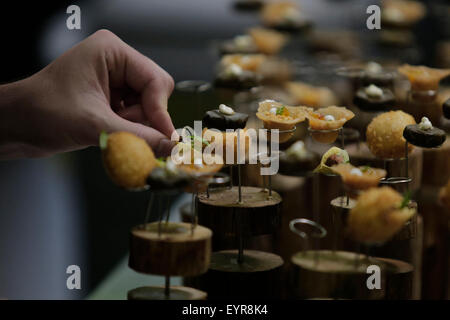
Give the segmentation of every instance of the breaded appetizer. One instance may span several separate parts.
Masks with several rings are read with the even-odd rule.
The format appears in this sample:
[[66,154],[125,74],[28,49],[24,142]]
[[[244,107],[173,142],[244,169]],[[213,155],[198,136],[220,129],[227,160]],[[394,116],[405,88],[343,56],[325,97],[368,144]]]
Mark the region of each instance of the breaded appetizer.
[[[260,102],[256,116],[263,121],[264,128],[269,129],[278,129],[281,131],[293,130],[296,124],[304,121],[312,109],[305,107],[301,107],[287,106],[273,100],[265,100]],[[288,133],[280,133],[279,138],[279,142],[286,142],[293,135],[293,131]]]
[[343,127],[344,124],[355,116],[353,112],[343,107],[330,106],[330,107],[321,108],[314,111],[309,112],[308,116],[309,124],[310,131],[313,138],[317,141],[323,143],[333,143],[337,138],[339,133],[338,130]]
[[320,163],[314,170],[315,173],[319,173],[331,175],[337,174],[332,170],[332,167],[341,164],[349,162],[349,157],[348,152],[344,150],[337,147],[332,147],[323,155]]
[[335,105],[338,100],[336,96],[329,88],[325,87],[318,87],[310,85],[300,82],[287,82],[285,85],[286,90],[290,95],[296,105],[303,105],[316,108],[326,106]]
[[425,16],[426,12],[426,7],[421,3],[417,1],[403,0],[383,0],[382,3],[381,17],[383,25],[397,27],[409,27],[415,24],[419,21]]
[[439,69],[431,68],[424,66],[413,66],[405,64],[398,68],[398,72],[406,76],[411,84],[411,89],[417,91],[436,90],[438,89],[440,81],[444,78],[450,75],[450,69]]
[[103,163],[106,170],[112,181],[119,186],[129,189],[139,189],[145,187],[147,178],[157,164],[154,154],[152,150],[145,140],[129,132],[116,132],[107,134],[104,131],[100,136],[100,145],[102,152]]
[[[367,145],[371,152],[377,157],[383,159],[397,159],[402,158],[405,154],[405,144],[406,140],[403,137],[403,132],[406,126],[416,123],[412,116],[402,111],[390,111],[381,114],[374,118],[372,120],[368,126],[366,131]],[[408,152],[410,153],[413,149],[413,145],[408,145]]]
[[306,28],[311,25],[310,21],[306,19],[300,10],[299,6],[295,2],[287,1],[280,1],[276,2],[267,3],[263,8],[261,14],[261,18],[263,23],[266,27],[273,28],[283,31],[296,32]]
[[332,166],[331,169],[336,174],[340,175],[343,182],[347,189],[356,190],[365,190],[374,187],[378,186],[380,180],[386,176],[386,171],[382,169],[372,168],[368,166],[364,166],[356,167],[348,163],[340,163],[340,164]]
[[348,225],[348,233],[351,238],[356,241],[367,244],[378,244],[386,242],[402,229],[406,222],[412,218],[416,214],[416,209],[409,208],[409,201],[408,197],[403,197],[396,191],[389,187],[382,187],[380,188],[372,188],[361,193],[358,197],[355,207],[351,210],[347,221]]

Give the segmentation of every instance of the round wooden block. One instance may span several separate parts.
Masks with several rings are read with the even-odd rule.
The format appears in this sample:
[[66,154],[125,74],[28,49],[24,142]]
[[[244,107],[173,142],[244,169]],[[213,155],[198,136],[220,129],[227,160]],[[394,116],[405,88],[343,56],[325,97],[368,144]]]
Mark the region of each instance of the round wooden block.
[[283,265],[283,259],[279,256],[271,253],[252,250],[244,250],[243,263],[238,263],[238,250],[226,250],[212,253],[210,269],[206,273],[192,280],[196,287],[207,292],[209,299],[226,298],[279,298],[281,283],[281,269]]
[[[398,260],[367,257],[366,255],[343,251],[311,250],[296,253],[291,259],[292,265],[290,282],[292,286],[291,290],[294,297],[302,299],[315,298],[374,299],[407,299],[411,297],[412,289],[412,278],[413,268],[410,264]],[[369,265],[375,265],[380,267],[380,279],[381,289],[368,290],[367,280],[371,274],[366,273]]]
[[268,191],[261,188],[244,186],[242,189],[242,203],[238,203],[238,187],[212,192],[208,198],[204,192],[198,196],[198,215],[199,223],[213,230],[215,235],[222,236],[236,235],[253,236],[273,233],[280,220],[280,205],[282,200],[280,195],[276,192],[272,190],[272,197],[268,199]]
[[192,233],[191,231],[192,225],[188,223],[161,222],[161,234],[159,234],[159,223],[155,222],[144,225],[134,227],[131,231],[129,265],[135,271],[148,274],[152,274],[176,276],[182,276],[197,275],[206,272],[210,262],[212,233],[210,229],[197,225]]
[[450,178],[450,138],[448,135],[446,140],[442,146],[438,148],[428,149],[423,149],[423,183],[427,185],[440,186],[445,185]]
[[127,298],[129,300],[206,300],[207,296],[207,293],[196,289],[182,286],[176,286],[170,287],[170,295],[168,296],[165,295],[165,288],[162,286],[147,286],[145,287],[141,287],[128,291]]

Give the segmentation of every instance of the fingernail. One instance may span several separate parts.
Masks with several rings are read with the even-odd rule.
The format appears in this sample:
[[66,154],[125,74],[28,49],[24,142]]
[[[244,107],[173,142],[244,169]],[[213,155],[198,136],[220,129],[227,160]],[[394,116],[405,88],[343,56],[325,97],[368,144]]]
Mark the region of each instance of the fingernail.
[[164,138],[159,141],[158,146],[155,151],[157,157],[166,157],[170,155],[171,153],[171,151],[175,145],[175,142],[170,140],[171,139]]

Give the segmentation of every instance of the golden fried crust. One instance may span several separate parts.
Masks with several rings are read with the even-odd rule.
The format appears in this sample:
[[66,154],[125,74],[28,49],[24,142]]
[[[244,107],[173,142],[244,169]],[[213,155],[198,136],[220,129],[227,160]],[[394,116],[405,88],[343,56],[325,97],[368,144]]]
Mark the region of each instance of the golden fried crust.
[[450,69],[437,69],[431,68],[424,66],[419,66],[403,65],[397,69],[400,73],[407,77],[411,84],[412,89],[419,91],[426,90],[434,90],[438,89],[440,81],[444,78],[450,75]]
[[[310,112],[308,118],[311,129],[316,130],[333,130],[341,128],[346,122],[350,120],[355,116],[353,112],[344,107],[330,106],[329,107],[317,109],[316,111]],[[332,121],[328,121],[323,118],[327,115],[331,115],[336,119]]]
[[117,132],[109,134],[106,149],[102,152],[104,165],[112,181],[122,187],[131,189],[136,188],[140,188],[145,186],[147,177],[156,165],[156,160],[153,152],[144,139],[142,139],[128,132]]
[[[383,113],[373,119],[367,128],[366,132],[367,144],[370,150],[376,157],[386,159],[395,158],[393,159],[402,158],[405,154],[405,140],[403,137],[404,128],[408,125],[416,123],[412,116],[402,111],[392,111]],[[409,143],[408,148],[409,153],[413,150],[413,146]]]
[[372,188],[364,192],[357,198],[357,202],[355,206],[350,212],[348,220],[348,233],[353,240],[365,243],[381,243],[385,242],[395,235],[415,213],[415,209],[405,208],[399,209],[403,199],[398,192],[389,187],[382,187],[380,188]]
[[379,184],[380,180],[386,176],[386,171],[382,169],[373,168],[359,167],[358,169],[360,169],[362,174],[361,176],[357,175],[351,173],[353,169],[356,169],[354,166],[348,163],[343,163],[330,167],[334,172],[340,175],[342,179],[344,184],[349,188],[355,190],[365,190],[370,188],[375,187]]

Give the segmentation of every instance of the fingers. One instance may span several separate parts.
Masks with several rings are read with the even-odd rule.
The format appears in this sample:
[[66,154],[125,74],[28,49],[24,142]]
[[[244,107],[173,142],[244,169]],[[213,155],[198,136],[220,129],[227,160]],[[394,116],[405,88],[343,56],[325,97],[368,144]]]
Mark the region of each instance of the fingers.
[[169,137],[173,133],[174,129],[169,113],[167,111],[167,105],[168,99],[174,87],[174,82],[170,75],[151,60],[132,48],[108,31],[100,31],[98,37],[109,37],[111,41],[104,41],[101,43],[106,43],[105,52],[105,57],[109,75],[110,87],[115,88],[127,86],[141,94],[141,103],[144,114],[152,127]]
[[126,131],[130,132],[142,138],[147,141],[157,157],[162,157],[169,156],[174,145],[174,142],[173,142],[160,132],[154,129],[139,123],[135,123],[127,120],[113,113],[112,112],[111,118],[107,120],[108,127],[106,128],[107,132]]
[[146,125],[148,124],[148,120],[144,113],[141,105],[139,104],[135,104],[137,105],[130,106],[126,108],[117,111],[116,113],[121,117],[129,121],[140,123]]

